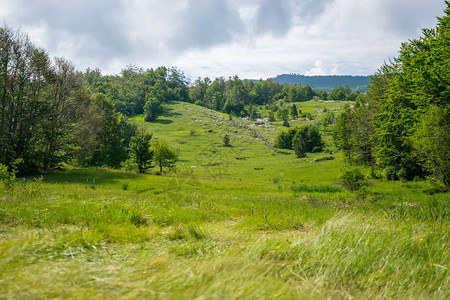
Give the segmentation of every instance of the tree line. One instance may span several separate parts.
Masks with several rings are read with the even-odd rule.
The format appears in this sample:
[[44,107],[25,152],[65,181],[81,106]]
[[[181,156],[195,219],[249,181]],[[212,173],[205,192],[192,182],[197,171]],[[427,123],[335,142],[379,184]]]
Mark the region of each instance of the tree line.
[[436,28],[424,29],[421,37],[402,44],[398,57],[382,66],[372,78],[369,91],[358,99],[354,106],[348,109],[338,117],[334,137],[337,145],[345,154],[348,164],[365,164],[383,168],[388,179],[397,180],[397,179],[408,180],[430,176],[440,185],[444,187],[450,186],[450,54],[450,3],[446,1],[445,15],[439,19]]
[[[51,59],[46,51],[38,48],[30,42],[28,36],[5,26],[0,29],[0,164],[12,171],[24,174],[45,172],[67,163],[83,166],[108,166],[116,168],[128,160],[128,164],[138,166],[138,153],[133,146],[139,136],[136,126],[128,121],[125,114],[138,113],[142,110],[144,105],[139,97],[133,98],[131,94],[140,90],[133,87],[127,89],[127,85],[139,85],[139,80],[130,80],[121,88],[112,87],[104,88],[110,80],[106,75],[105,83],[91,79],[100,74],[89,71],[84,74],[76,70],[72,64],[63,58]],[[154,71],[148,80],[154,80],[153,88],[143,96],[149,98],[159,93],[167,93],[165,97],[173,99],[182,98],[183,90],[177,83],[182,80],[176,70],[162,68]],[[153,144],[152,149],[147,157],[153,159],[161,168],[169,166],[169,162],[175,159],[174,150],[159,140]],[[133,73],[124,71],[122,75],[129,78]],[[150,139],[146,139],[146,147],[150,148]],[[140,172],[146,169],[138,167]],[[187,88],[183,91],[187,94]]]
[[312,89],[308,84],[304,85],[296,84],[292,85],[288,84],[281,84],[271,79],[255,81],[251,80],[241,80],[237,75],[227,80],[223,77],[217,78],[213,81],[209,78],[198,78],[190,87],[190,101],[198,105],[204,106],[211,109],[243,117],[246,116],[253,117],[254,112],[253,107],[257,105],[268,105],[272,111],[276,112],[282,105],[277,105],[277,102],[282,103],[289,103],[309,101],[313,99],[349,101],[355,101],[361,93],[358,91],[354,91],[348,86],[338,86],[328,93],[324,91],[316,89]]
[[[117,111],[127,116],[144,113],[147,121],[152,121],[164,113],[165,104],[172,100],[189,102],[215,110],[243,117],[247,116],[251,117],[255,114],[254,105],[271,105],[281,100],[285,103],[309,101],[315,98],[325,100],[355,101],[360,93],[359,91],[354,91],[348,86],[338,86],[328,93],[324,91],[313,89],[307,84],[303,86],[299,84],[281,84],[271,79],[255,81],[251,80],[241,80],[238,76],[230,77],[227,81],[223,76],[212,80],[208,78],[199,78],[191,84],[186,78],[183,72],[175,68],[160,67],[146,70],[133,66],[129,66],[117,75],[102,75],[101,71],[88,69],[84,74],[88,88],[92,92],[106,94],[113,102]],[[270,107],[276,111],[279,107]]]

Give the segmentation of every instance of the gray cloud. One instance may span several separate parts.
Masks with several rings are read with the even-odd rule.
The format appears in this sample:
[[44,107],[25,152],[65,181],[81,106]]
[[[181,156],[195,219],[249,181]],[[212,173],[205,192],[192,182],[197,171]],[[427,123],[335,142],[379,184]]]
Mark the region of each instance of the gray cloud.
[[109,56],[120,56],[125,55],[131,51],[130,45],[126,30],[120,17],[123,10],[122,2],[118,0],[105,0],[91,1],[87,0],[75,1],[43,0],[36,1],[16,0],[14,3],[15,8],[13,18],[15,23],[25,27],[39,26],[44,28],[48,46],[52,49],[62,48],[67,50],[67,43],[72,44],[75,55],[88,56],[98,59],[105,59]]
[[442,16],[445,3],[441,0],[259,0],[25,0],[0,0],[0,21],[28,33],[35,44],[48,50],[51,55],[63,56],[73,61],[79,69],[98,67],[109,73],[117,73],[129,63],[145,67],[168,66],[175,65],[183,69],[192,77],[207,76],[211,77],[237,74],[245,78],[271,76],[285,72],[301,73],[326,71],[353,74],[371,74],[386,60],[396,56],[401,42],[420,36],[420,29],[433,27],[436,23],[436,16]]
[[233,9],[226,1],[202,0],[189,0],[185,10],[181,11],[173,35],[168,41],[169,48],[176,51],[181,51],[193,48],[206,48],[233,41],[233,38],[238,35],[242,35],[246,30],[237,10]]
[[326,5],[333,2],[335,0],[281,0],[277,1],[269,0],[263,0],[259,3],[259,7],[254,21],[256,28],[255,32],[258,34],[270,33],[275,36],[282,36],[289,32],[293,27],[300,24],[303,25],[314,21],[315,18],[324,12]]
[[336,0],[294,0],[293,6],[294,5],[293,9],[296,13],[296,21],[301,24],[313,23],[315,19],[323,13],[328,5],[334,2]]
[[423,27],[429,26],[424,18],[418,16],[442,15],[442,11],[440,7],[443,7],[443,0],[416,1],[413,6],[410,0],[398,0],[394,1],[390,0],[382,0],[377,7],[378,11],[376,12],[382,17],[380,21],[383,29],[393,31],[400,36],[409,37],[414,37],[420,32]]
[[255,16],[256,33],[260,34],[263,33],[271,33],[274,35],[284,35],[290,30],[293,23],[293,19],[294,15],[292,9],[292,1],[288,0],[281,0],[277,1],[269,0],[263,0],[259,7],[256,17]]

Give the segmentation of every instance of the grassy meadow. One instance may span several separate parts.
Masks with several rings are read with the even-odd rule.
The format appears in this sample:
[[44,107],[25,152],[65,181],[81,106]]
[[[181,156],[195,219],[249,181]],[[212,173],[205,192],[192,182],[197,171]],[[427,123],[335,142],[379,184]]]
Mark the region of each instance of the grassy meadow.
[[[348,192],[336,183],[343,165],[342,156],[332,144],[331,127],[321,127],[328,151],[298,159],[292,151],[273,152],[249,130],[227,122],[229,116],[183,102],[172,102],[167,115],[152,123],[144,122],[142,116],[133,117],[133,122],[166,141],[178,150],[179,156],[175,171],[145,175],[101,168],[69,168],[37,178],[19,178],[13,189],[0,189],[0,299],[89,298],[99,299],[130,298],[171,299],[266,299],[450,299],[450,193],[434,193],[430,181],[392,182],[381,179],[370,179],[370,185],[364,194]],[[322,118],[324,108],[340,110],[346,103],[312,101],[297,104],[298,108],[315,116],[314,121],[300,120],[290,121],[292,126],[316,122]],[[279,121],[266,128],[247,120],[238,120],[262,135],[272,144],[278,132],[285,129]],[[230,134],[232,147],[223,147],[224,134]]]

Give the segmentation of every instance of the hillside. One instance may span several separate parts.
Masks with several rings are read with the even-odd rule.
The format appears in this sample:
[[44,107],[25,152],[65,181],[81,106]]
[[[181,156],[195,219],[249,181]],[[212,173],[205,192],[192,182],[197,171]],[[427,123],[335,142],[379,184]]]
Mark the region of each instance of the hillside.
[[[274,152],[247,128],[251,128],[272,143],[279,130],[284,130],[279,120],[266,125],[235,117],[231,123],[227,115],[188,103],[174,101],[167,104],[169,113],[153,122],[144,122],[142,115],[135,115],[131,121],[178,149],[179,159],[175,169],[159,175],[135,173],[101,168],[72,169],[46,174],[42,179],[22,179],[8,191],[0,188],[0,298],[55,298],[194,299],[201,298],[238,299],[328,299],[367,298],[396,298],[447,299],[450,294],[448,270],[448,194],[427,195],[421,191],[431,188],[428,181],[405,183],[374,180],[365,196],[347,191],[335,182],[341,172],[342,158],[331,142],[331,127],[320,126],[330,153],[314,153],[298,160],[292,152],[280,151]],[[348,103],[341,101],[309,101],[296,103],[301,110],[313,114],[315,121],[300,119],[290,122],[292,127],[322,120],[325,110],[340,110]],[[223,134],[230,135],[231,147],[223,147]],[[260,107],[260,112],[265,116],[269,112]]]
[[360,90],[362,93],[368,89],[367,85],[371,82],[371,78],[368,76],[355,76],[345,75],[339,76],[335,75],[331,76],[309,76],[294,74],[284,74],[276,76],[273,80],[282,84],[299,84],[304,85],[309,84],[312,88],[322,90],[329,92],[335,87],[348,85],[355,90]]

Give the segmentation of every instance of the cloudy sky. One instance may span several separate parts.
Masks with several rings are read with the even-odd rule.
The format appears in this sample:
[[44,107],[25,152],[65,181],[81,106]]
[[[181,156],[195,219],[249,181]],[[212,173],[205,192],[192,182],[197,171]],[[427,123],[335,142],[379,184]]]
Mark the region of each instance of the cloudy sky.
[[131,64],[146,68],[154,68],[161,65],[178,67],[190,78],[238,75],[242,78],[266,78],[285,73],[294,73],[310,75],[348,74],[353,75],[369,75],[374,73],[383,62],[396,56],[401,43],[420,36],[422,28],[436,27],[436,16],[443,16],[444,0],[0,0],[0,19],[2,23],[28,34],[36,45],[44,48],[53,56],[62,56],[69,59],[81,70],[99,68],[104,73],[118,73],[126,66]]

